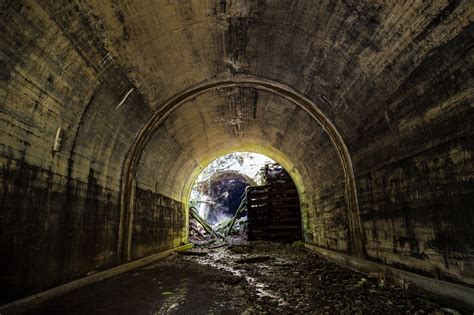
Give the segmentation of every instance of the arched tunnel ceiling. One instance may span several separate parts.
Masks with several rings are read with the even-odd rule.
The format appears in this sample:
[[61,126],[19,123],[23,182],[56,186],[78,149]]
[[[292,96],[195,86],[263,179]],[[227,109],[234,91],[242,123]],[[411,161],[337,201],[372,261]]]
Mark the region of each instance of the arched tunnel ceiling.
[[[428,168],[434,171],[436,162],[420,166],[419,159],[432,159],[428,150],[448,144],[450,154],[463,149],[462,140],[450,143],[451,139],[462,139],[472,133],[472,126],[463,122],[462,115],[470,116],[467,104],[472,101],[472,73],[473,55],[469,43],[473,37],[473,6],[467,1],[380,2],[376,1],[189,1],[106,3],[99,1],[84,1],[80,8],[117,63],[121,65],[152,111],[160,110],[170,99],[191,87],[210,81],[243,76],[251,76],[280,83],[307,96],[331,122],[346,144],[354,165],[365,235],[370,240],[367,251],[374,256],[379,256],[378,236],[367,232],[369,228],[386,229],[386,222],[369,223],[375,209],[399,209],[385,199],[418,200],[418,190],[405,182],[419,181],[412,169]],[[270,147],[300,173],[307,195],[308,214],[304,214],[306,238],[314,243],[341,250],[350,250],[349,225],[345,184],[333,147],[314,121],[310,123],[304,114],[276,96],[258,92],[256,116],[252,116],[252,107],[255,103],[252,89],[237,88],[232,91],[218,90],[201,96],[175,110],[158,129],[141,156],[141,174],[149,186],[182,200],[183,192],[177,192],[178,187],[213,154],[246,146]],[[386,177],[392,177],[396,187],[411,187],[395,198],[384,183]],[[281,135],[291,137],[292,141],[277,143]],[[409,168],[399,167],[400,163],[409,163]],[[434,190],[424,188],[431,197]]]
[[[137,83],[151,106],[156,109],[174,95],[198,83],[232,74],[248,74],[281,82],[298,90],[314,99],[325,99],[324,113],[333,120],[346,138],[351,136],[353,128],[384,107],[403,82],[435,48],[447,43],[469,24],[472,17],[472,8],[467,0],[454,7],[446,1],[427,2],[327,1],[318,2],[308,1],[141,1],[105,3],[101,1],[86,1],[83,10],[90,9],[92,23],[105,39],[107,48],[129,72],[129,76]],[[442,20],[438,18],[448,14],[450,18]]]
[[171,178],[169,183],[159,188],[160,192],[180,200],[186,199],[186,192],[194,177],[208,162],[219,155],[236,150],[250,150],[266,154],[280,161],[294,174],[301,183],[302,178],[306,178],[306,183],[299,188],[311,189],[314,183],[321,183],[325,181],[324,175],[331,179],[339,177],[342,182],[343,174],[337,152],[324,130],[312,116],[297,104],[270,92],[246,87],[225,87],[209,91],[186,102],[171,112],[154,133],[144,150],[141,165],[137,175],[153,188],[158,178]]
[[[356,194],[350,158],[346,147],[334,127],[312,102],[288,87],[259,79],[246,77],[238,80],[210,82],[184,92],[171,100],[149,120],[140,133],[140,139],[131,151],[125,172],[124,199],[128,200],[134,195],[135,183],[140,194],[158,194],[168,196],[185,204],[195,177],[207,162],[221,154],[239,150],[249,150],[266,154],[275,159],[288,169],[299,189],[303,221],[308,235],[326,233],[339,234],[342,238],[336,241],[338,249],[361,253],[363,249],[360,220],[356,203]],[[320,207],[332,212],[330,221],[335,221],[330,227],[325,226],[329,221],[320,221],[318,227],[314,227],[314,213],[312,209]],[[131,236],[128,236],[127,256],[132,256]],[[133,219],[133,214],[127,219],[130,232]],[[133,206],[125,209],[129,214],[135,211]],[[349,236],[347,224],[351,226]],[[134,161],[142,161],[137,166]]]

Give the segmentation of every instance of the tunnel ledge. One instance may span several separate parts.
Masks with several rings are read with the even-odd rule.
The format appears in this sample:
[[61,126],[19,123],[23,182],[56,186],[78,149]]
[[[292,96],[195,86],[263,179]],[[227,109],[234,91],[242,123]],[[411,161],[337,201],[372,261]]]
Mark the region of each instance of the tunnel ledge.
[[106,279],[120,275],[127,272],[153,263],[161,259],[163,259],[175,252],[188,250],[195,246],[192,244],[186,244],[181,246],[132,261],[103,271],[98,272],[93,274],[64,284],[12,302],[4,305],[0,305],[0,314],[3,312],[22,313],[46,301],[63,295],[74,290]]
[[365,274],[371,276],[379,278],[384,280],[386,284],[392,284],[420,296],[439,301],[456,308],[468,312],[474,310],[474,289],[461,285],[450,282],[435,279],[374,262],[365,259],[347,255],[342,253],[327,249],[307,243],[303,243],[304,247],[333,261],[339,265]]

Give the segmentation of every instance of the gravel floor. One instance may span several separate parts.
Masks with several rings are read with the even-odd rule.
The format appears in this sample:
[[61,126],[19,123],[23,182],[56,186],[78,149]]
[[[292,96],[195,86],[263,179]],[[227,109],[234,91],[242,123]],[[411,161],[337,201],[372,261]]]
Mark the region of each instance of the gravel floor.
[[371,278],[339,266],[318,255],[303,249],[296,249],[289,245],[264,242],[256,242],[246,246],[232,246],[228,248],[211,252],[207,256],[187,258],[201,264],[228,271],[238,277],[245,279],[244,284],[250,288],[250,294],[248,298],[251,302],[246,310],[251,313],[256,312],[280,313],[323,314],[434,314],[458,314],[455,310],[441,306],[436,303],[414,296],[403,290],[392,286],[386,286],[384,282],[377,278]]
[[412,295],[400,289],[386,285],[379,279],[371,278],[338,266],[324,258],[300,248],[294,248],[290,245],[264,242],[253,242],[249,245],[232,246],[211,250],[196,250],[174,255],[167,259],[133,272],[79,289],[55,300],[50,301],[31,311],[32,314],[205,314],[404,314],[457,314],[457,311]]

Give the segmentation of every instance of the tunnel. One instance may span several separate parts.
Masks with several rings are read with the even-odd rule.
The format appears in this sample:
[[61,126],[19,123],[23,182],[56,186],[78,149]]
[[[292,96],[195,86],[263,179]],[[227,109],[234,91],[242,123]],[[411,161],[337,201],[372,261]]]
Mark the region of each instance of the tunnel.
[[0,276],[1,284],[0,313],[26,310],[78,288],[149,264],[153,259],[188,247],[189,195],[197,176],[210,161],[230,152],[249,151],[264,154],[282,165],[293,180],[298,191],[301,214],[301,244],[308,256],[313,254],[351,270],[376,277],[411,292],[464,312],[474,311],[474,170],[473,166],[474,6],[469,0],[409,1],[345,0],[312,1],[240,0],[100,1],[4,0],[0,2],[0,66],[1,151]]

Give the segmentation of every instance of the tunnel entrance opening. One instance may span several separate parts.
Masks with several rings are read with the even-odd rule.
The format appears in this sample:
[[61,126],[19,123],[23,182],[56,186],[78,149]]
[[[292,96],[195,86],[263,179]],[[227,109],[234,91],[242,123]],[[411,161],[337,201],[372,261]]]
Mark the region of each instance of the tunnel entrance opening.
[[[199,111],[208,113],[208,109],[193,105],[200,104],[214,104],[209,97],[220,97],[225,90],[238,88],[240,90],[252,89],[261,96],[265,94],[281,99],[289,109],[294,106],[297,111],[302,110],[302,128],[311,127],[321,128],[321,134],[329,140],[340,163],[343,181],[345,212],[348,223],[347,229],[349,233],[344,249],[352,255],[365,257],[364,240],[357,199],[357,193],[351,157],[344,140],[338,130],[322,111],[319,102],[314,102],[303,94],[288,85],[254,76],[247,76],[214,80],[191,87],[175,95],[160,107],[140,130],[139,136],[130,150],[124,165],[123,178],[120,199],[120,215],[118,239],[118,254],[125,262],[133,259],[133,245],[135,213],[136,188],[138,183],[137,176],[143,168],[140,163],[143,158],[156,165],[152,158],[146,158],[147,147],[160,148],[160,141],[153,141],[155,134],[161,134],[163,123],[169,121],[180,134],[188,139],[194,139],[197,132],[208,133],[204,123],[202,131],[191,130],[194,136],[179,128],[189,125],[190,121],[180,119],[174,122],[176,118],[192,117],[196,114],[200,117]],[[311,184],[311,174],[313,167],[308,168],[300,157],[299,148],[305,148],[305,142],[299,142],[280,149],[274,148],[272,140],[260,137],[260,131],[255,130],[259,136],[239,137],[226,139],[221,137],[222,133],[212,127],[212,137],[208,137],[209,143],[204,148],[200,142],[199,147],[182,139],[191,152],[196,152],[194,159],[182,160],[187,154],[175,155],[181,157],[178,161],[173,158],[165,161],[179,166],[169,173],[171,180],[163,189],[166,196],[172,195],[184,206],[188,206],[191,188],[199,171],[198,165],[202,165],[203,161],[209,161],[209,152],[229,152],[236,148],[251,150],[258,148],[257,150],[277,159],[290,173],[297,187],[301,204],[301,212],[305,242],[319,244],[320,237],[315,234],[314,213],[315,204],[314,191],[315,187]],[[184,218],[181,232],[175,243],[188,242],[188,219]],[[212,110],[213,115],[221,112]],[[277,120],[279,111],[275,111]],[[263,115],[257,111],[257,117]],[[166,153],[158,156],[167,157]],[[312,159],[305,159],[310,164]],[[193,102],[198,98],[200,102]],[[264,109],[265,105],[258,108]],[[269,130],[274,128],[269,125]]]
[[249,152],[235,152],[217,158],[201,171],[192,188],[189,203],[190,214],[189,229],[189,241],[197,245],[216,246],[228,244],[237,244],[252,240],[266,240],[291,242],[301,239],[301,218],[299,197],[295,184],[286,170],[279,164],[273,160],[263,155]]
[[248,187],[262,184],[262,176],[265,165],[276,162],[261,154],[249,152],[235,152],[220,157],[214,160],[205,167],[198,176],[192,188],[189,202],[190,212],[189,235],[190,241],[199,245],[214,243],[215,241],[235,243],[247,240],[247,219],[246,194]]

